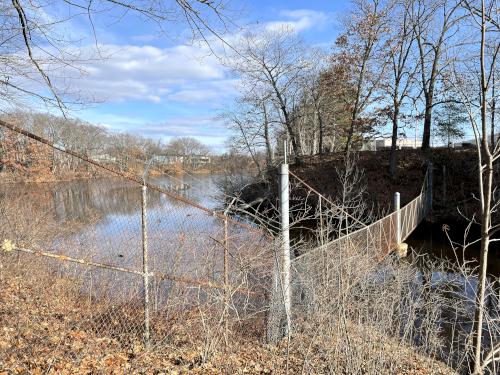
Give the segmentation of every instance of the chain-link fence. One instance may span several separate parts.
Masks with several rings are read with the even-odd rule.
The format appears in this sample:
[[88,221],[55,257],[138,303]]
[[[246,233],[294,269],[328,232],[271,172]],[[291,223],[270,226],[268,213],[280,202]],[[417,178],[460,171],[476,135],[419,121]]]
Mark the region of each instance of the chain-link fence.
[[[272,290],[270,322],[268,329],[268,336],[272,341],[284,336],[290,328],[291,320],[298,321],[305,319],[312,310],[319,311],[326,301],[332,298],[335,293],[328,294],[339,281],[343,272],[350,281],[377,274],[378,264],[385,259],[390,252],[398,249],[400,245],[426,216],[431,204],[430,174],[426,173],[420,194],[401,209],[399,206],[399,196],[393,212],[367,225],[369,217],[372,213],[364,203],[359,180],[354,169],[344,173],[338,172],[338,180],[344,190],[335,201],[317,191],[298,176],[285,168],[281,175],[281,181],[280,198],[289,201],[284,211],[288,211],[289,220],[282,229],[286,236],[281,239],[284,250],[276,259],[274,286]],[[288,232],[292,233],[290,243],[286,244]],[[289,267],[286,259],[289,255],[291,259]],[[350,166],[346,162],[346,170]],[[350,270],[340,270],[345,267]]]
[[[330,241],[292,259],[291,272],[291,288],[293,292],[293,299],[294,313],[299,314],[306,311],[315,305],[316,291],[331,283],[329,270],[334,269],[338,266],[338,257],[350,258],[354,259],[359,256],[373,260],[367,264],[375,269],[378,263],[384,259],[404,241],[425,217],[429,211],[431,203],[430,198],[431,189],[429,183],[428,173],[426,173],[420,194],[405,206],[368,225],[359,224],[358,228]],[[345,211],[340,220],[347,217],[356,224],[356,218]],[[370,272],[366,270],[359,270],[360,274],[366,275]]]
[[[165,177],[149,160],[123,162],[107,155],[90,156],[71,151],[18,127],[0,122],[0,176],[11,183],[0,185],[0,278],[3,288],[0,298],[5,334],[0,344],[9,343],[0,354],[0,363],[9,369],[17,363],[29,364],[32,358],[65,356],[80,361],[85,351],[94,352],[115,346],[128,349],[134,355],[136,347],[173,348],[190,341],[205,357],[237,337],[278,339],[286,332],[286,293],[290,294],[292,324],[302,324],[301,334],[321,326],[336,310],[338,319],[358,298],[345,297],[358,285],[369,288],[359,280],[372,279],[385,285],[384,268],[377,263],[406,238],[427,213],[430,203],[427,178],[420,195],[402,208],[369,225],[371,213],[356,190],[359,180],[354,170],[338,176],[344,193],[341,200],[332,200],[311,187],[297,175],[290,173],[288,216],[291,246],[290,285],[285,285],[286,262],[283,256],[283,233],[273,240],[261,230],[238,216],[250,205],[243,202],[233,210],[219,209],[209,198],[211,186],[201,184],[176,176]],[[278,235],[282,229],[283,220],[276,205],[270,202],[264,214],[256,220]],[[315,324],[307,326],[308,313],[319,311],[325,314],[314,314]],[[237,199],[226,197],[231,206]],[[252,206],[254,216],[261,210]]]
[[143,164],[123,166],[104,154],[97,162],[7,123],[0,122],[0,175],[13,183],[0,185],[0,276],[5,288],[12,291],[6,306],[11,322],[5,322],[5,327],[22,327],[8,336],[12,345],[3,358],[36,356],[37,342],[54,340],[54,345],[61,346],[70,334],[88,338],[87,345],[97,345],[90,337],[106,337],[123,346],[145,345],[150,347],[165,345],[199,336],[207,347],[218,345],[230,335],[242,330],[251,330],[252,335],[259,337],[264,335],[266,303],[265,291],[270,282],[273,258],[271,254],[272,242],[260,229],[216,209],[215,205],[207,207],[181,194],[185,186],[172,179],[167,179]]

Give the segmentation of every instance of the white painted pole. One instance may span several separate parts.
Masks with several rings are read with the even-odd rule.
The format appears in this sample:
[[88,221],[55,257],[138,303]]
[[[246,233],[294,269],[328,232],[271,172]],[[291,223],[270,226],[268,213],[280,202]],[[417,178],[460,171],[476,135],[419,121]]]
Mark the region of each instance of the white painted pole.
[[148,258],[148,251],[147,228],[147,188],[145,184],[142,187],[142,213],[141,217],[142,237],[143,263],[143,276],[144,298],[144,338],[146,349],[149,349],[150,343],[150,325],[149,302],[149,281]]
[[396,212],[396,239],[398,247],[402,242],[401,235],[401,220],[400,199],[400,194],[401,193],[397,192],[394,195],[393,211]]
[[290,276],[291,263],[290,256],[290,245],[289,222],[289,181],[288,164],[282,164],[280,170],[280,203],[281,223],[283,260],[282,271],[283,300],[286,316],[286,324],[287,335],[291,334],[291,299]]

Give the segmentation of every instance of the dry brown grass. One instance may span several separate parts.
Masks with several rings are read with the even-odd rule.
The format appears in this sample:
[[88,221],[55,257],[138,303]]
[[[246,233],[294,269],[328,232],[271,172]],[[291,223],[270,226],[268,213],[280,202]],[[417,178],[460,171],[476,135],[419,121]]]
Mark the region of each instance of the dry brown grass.
[[[36,275],[23,272],[15,267],[23,267],[23,261],[17,262],[16,254],[3,254],[0,259],[2,264],[0,299],[0,370],[9,373],[29,374],[132,373],[246,374],[285,373],[288,359],[289,373],[331,373],[331,358],[325,357],[324,348],[332,344],[319,338],[306,353],[300,345],[309,341],[311,337],[303,333],[292,338],[295,347],[287,355],[287,345],[284,341],[276,346],[268,346],[249,333],[263,323],[258,320],[237,330],[235,325],[227,347],[222,341],[207,357],[204,348],[204,341],[199,316],[193,316],[194,310],[172,320],[172,329],[169,341],[146,352],[138,336],[126,343],[113,333],[112,322],[107,335],[101,335],[84,328],[101,307],[96,305],[92,310],[81,302],[74,280],[59,277],[41,270]],[[367,358],[375,352],[384,355],[384,366],[379,368],[379,373],[424,374],[452,374],[452,370],[437,362],[417,354],[413,349],[385,336],[353,323],[348,328],[350,340]],[[349,357],[338,356],[336,368],[343,369],[343,373],[352,373],[353,364],[344,361]],[[377,348],[369,347],[375,343]]]
[[[238,293],[238,288],[249,288],[261,292],[268,288],[272,271],[270,259],[258,252],[252,236],[242,236],[241,254],[233,248],[231,282],[238,286],[230,290],[232,296],[227,317],[223,290],[177,283],[171,284],[166,304],[153,311],[151,321],[152,349],[146,351],[143,344],[143,311],[140,276],[103,271],[105,277],[95,269],[13,251],[0,253],[0,371],[25,374],[134,373],[150,374],[171,373],[227,374],[298,373],[396,373],[419,374],[454,373],[444,365],[417,353],[408,342],[399,340],[392,330],[380,329],[388,320],[371,312],[373,299],[360,299],[368,290],[348,295],[343,288],[335,288],[335,282],[340,281],[346,286],[368,274],[366,260],[350,256],[329,269],[330,288],[319,289],[319,304],[310,305],[320,313],[300,315],[297,308],[296,330],[289,343],[285,339],[275,346],[267,345],[264,339],[268,302],[264,295]],[[9,239],[16,244],[39,247],[50,246],[54,239],[74,230],[72,223],[68,228],[55,220],[52,210],[45,207],[43,198],[35,205],[20,198],[4,197],[0,202],[0,240]],[[378,306],[401,297],[398,288],[392,288],[387,298],[378,300]],[[211,267],[218,249],[213,249],[214,253],[206,252],[206,267]],[[220,264],[212,268],[200,268],[200,275],[205,271],[215,272]],[[82,256],[89,255],[91,249],[84,243]],[[341,291],[337,295],[329,294],[332,290]],[[239,242],[231,238],[233,245]],[[182,249],[200,251],[205,249]],[[227,329],[223,319],[226,315]]]

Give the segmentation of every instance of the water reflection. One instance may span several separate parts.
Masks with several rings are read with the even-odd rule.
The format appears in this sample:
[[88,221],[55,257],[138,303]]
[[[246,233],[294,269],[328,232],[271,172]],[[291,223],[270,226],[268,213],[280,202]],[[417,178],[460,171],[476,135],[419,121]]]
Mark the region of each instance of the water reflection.
[[[461,265],[467,261],[470,267],[475,267],[479,266],[479,243],[466,249],[464,253],[459,245],[455,253],[447,237],[440,224],[433,224],[424,220],[411,235],[406,242],[419,254],[424,254],[432,260],[439,261],[445,261],[456,264],[458,261]],[[500,277],[500,254],[498,242],[491,242],[488,263],[488,272],[491,277]],[[464,239],[465,224],[456,223],[450,226],[449,235],[451,240],[459,244],[463,243]],[[470,242],[480,237],[479,226],[471,229],[468,240]]]
[[[78,220],[82,222],[87,222],[89,218],[97,214],[104,219],[114,216],[137,215],[141,206],[141,188],[138,184],[120,179],[107,178],[101,179],[83,180],[64,182],[36,184],[10,184],[0,185],[0,199],[14,199],[22,196],[23,200],[47,212],[53,211],[57,219],[63,223],[67,220]],[[172,186],[181,182],[191,185],[191,189],[177,193],[204,206],[213,209],[218,205],[217,196],[216,180],[218,176],[207,175],[193,176],[181,176],[172,177],[164,176],[151,179],[153,183],[163,186]],[[162,194],[154,192],[148,192],[148,206],[152,208],[160,206],[182,207],[187,205]]]

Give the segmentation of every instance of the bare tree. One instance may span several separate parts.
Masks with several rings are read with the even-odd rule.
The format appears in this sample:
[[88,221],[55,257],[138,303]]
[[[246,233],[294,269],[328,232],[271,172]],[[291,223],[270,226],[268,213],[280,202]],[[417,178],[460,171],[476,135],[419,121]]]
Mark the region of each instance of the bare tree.
[[427,0],[413,0],[409,10],[412,24],[416,40],[416,46],[418,50],[418,58],[420,81],[424,102],[424,118],[422,142],[422,150],[430,149],[430,143],[432,119],[432,112],[434,107],[439,104],[435,99],[439,81],[449,64],[450,60],[446,60],[447,54],[447,49],[449,48],[453,38],[458,31],[457,25],[461,17],[459,16],[458,11],[461,1],[439,0],[441,1]]
[[263,175],[262,161],[261,154],[265,155],[266,166],[269,167],[273,164],[274,156],[273,140],[274,138],[274,122],[271,111],[267,108],[270,104],[267,97],[256,92],[252,97],[247,95],[238,99],[233,109],[221,114],[228,128],[233,131],[233,135],[230,140],[230,146],[237,151],[241,151],[250,155],[258,170],[259,175]]
[[480,217],[481,233],[480,244],[480,259],[474,325],[474,350],[473,357],[475,374],[482,374],[491,363],[497,360],[500,352],[500,345],[492,343],[487,354],[483,357],[483,351],[485,344],[483,337],[483,330],[487,312],[486,300],[488,257],[490,244],[496,240],[491,237],[500,230],[500,224],[494,222],[494,215],[500,203],[495,194],[496,190],[494,179],[494,164],[500,156],[500,149],[497,143],[490,148],[488,139],[490,133],[488,127],[488,99],[492,90],[493,78],[500,46],[498,21],[499,9],[496,1],[479,0],[477,1],[464,1],[460,4],[465,8],[471,21],[468,30],[476,39],[469,52],[468,58],[454,67],[455,88],[459,94],[466,109],[476,141],[478,161]]
[[166,152],[174,155],[185,156],[206,155],[210,153],[209,147],[204,144],[196,139],[191,137],[179,137],[171,140],[166,146]]
[[289,136],[295,155],[299,157],[302,153],[301,146],[295,127],[298,112],[296,110],[301,97],[300,77],[305,71],[309,63],[305,57],[305,49],[300,39],[295,35],[294,30],[283,28],[278,30],[264,31],[259,34],[247,34],[240,41],[238,47],[238,54],[232,56],[229,64],[243,79],[246,93],[263,92],[278,114],[279,119]]
[[389,171],[392,177],[395,175],[397,162],[396,155],[396,151],[399,128],[399,122],[401,114],[401,110],[412,89],[414,83],[415,69],[416,65],[412,63],[412,58],[411,53],[415,39],[414,29],[412,27],[408,12],[409,2],[406,1],[398,6],[396,6],[391,14],[392,26],[393,32],[389,39],[389,47],[388,51],[389,67],[387,77],[383,84],[384,89],[389,97],[390,102],[387,111],[392,123],[392,132],[391,149],[389,167]]
[[309,68],[302,77],[303,93],[303,102],[300,110],[304,112],[301,117],[303,117],[305,123],[309,126],[307,130],[312,139],[312,143],[309,148],[312,155],[317,153],[322,154],[325,149],[325,139],[327,131],[329,119],[329,109],[327,103],[328,99],[327,97],[328,91],[325,82],[325,74],[327,67],[326,63],[328,59],[326,55],[323,51],[317,49],[312,51],[309,57],[311,61]]
[[158,26],[160,32],[165,33],[166,25],[179,22],[188,25],[194,39],[202,39],[208,43],[210,39],[218,39],[224,42],[223,34],[232,23],[223,12],[228,10],[225,0],[211,1],[198,0],[166,1],[145,0],[139,1],[93,0],[64,1],[56,2],[14,0],[0,2],[0,59],[2,63],[2,73],[0,79],[0,100],[7,104],[21,98],[36,99],[49,106],[57,106],[64,114],[69,104],[73,104],[79,99],[62,84],[55,79],[55,71],[63,69],[78,73],[82,72],[81,64],[82,58],[72,46],[78,37],[71,37],[61,27],[74,18],[83,18],[87,20],[89,29],[94,36],[97,50],[98,31],[95,27],[94,18],[108,14],[112,17],[119,13],[121,19],[126,14],[134,14],[144,18]]

